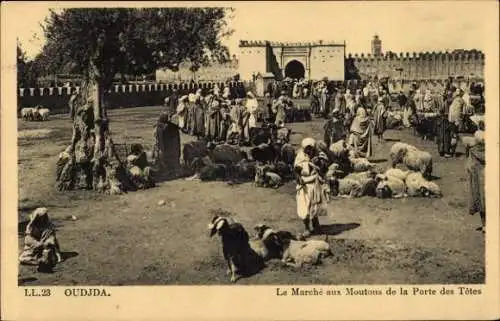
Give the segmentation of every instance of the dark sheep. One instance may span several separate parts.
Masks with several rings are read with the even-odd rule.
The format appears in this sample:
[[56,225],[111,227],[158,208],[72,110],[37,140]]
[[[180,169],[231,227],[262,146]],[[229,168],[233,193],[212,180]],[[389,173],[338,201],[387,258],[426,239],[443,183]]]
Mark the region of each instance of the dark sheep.
[[413,114],[411,117],[410,122],[414,129],[415,133],[419,136],[424,140],[434,140],[437,135],[437,121],[436,117],[426,117],[421,114]]
[[293,166],[294,161],[296,156],[296,153],[294,147],[290,144],[285,144],[281,147],[281,151],[279,160],[282,161],[287,164]]
[[201,181],[222,181],[227,179],[228,177],[228,169],[226,165],[222,164],[208,164],[201,168],[200,172],[199,173],[199,177]]
[[271,146],[267,144],[260,144],[259,146],[255,147],[250,150],[250,154],[253,160],[262,163],[266,164],[267,163],[272,163],[276,160],[275,151],[272,146]]
[[272,129],[270,128],[256,128],[253,133],[252,138],[252,143],[254,146],[258,146],[264,143],[267,144],[271,142],[272,138]]
[[252,161],[244,160],[240,161],[240,162],[233,166],[233,168],[232,172],[234,175],[235,180],[240,181],[250,181],[254,179],[256,171],[256,163]]
[[209,144],[210,156],[213,163],[230,165],[235,164],[242,160],[246,158],[246,153],[239,148],[239,147],[228,144],[223,144],[214,146],[213,144]]
[[200,158],[205,156],[208,155],[208,150],[207,143],[203,141],[194,141],[184,144],[182,152],[183,158],[184,163],[187,168],[192,169],[193,169],[193,162],[196,158]]

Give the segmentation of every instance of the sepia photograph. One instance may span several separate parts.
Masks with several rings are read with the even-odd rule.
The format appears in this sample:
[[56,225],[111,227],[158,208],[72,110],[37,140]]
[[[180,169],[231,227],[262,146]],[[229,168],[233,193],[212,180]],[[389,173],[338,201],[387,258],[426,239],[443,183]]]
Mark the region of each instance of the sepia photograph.
[[[17,213],[7,212],[14,224],[2,224],[2,233],[17,233],[17,243],[8,245],[18,255],[6,258],[17,270],[17,287],[25,289],[24,296],[44,296],[45,287],[66,286],[65,296],[109,296],[108,286],[167,286],[302,285],[272,295],[316,295],[309,285],[341,286],[343,296],[383,295],[372,285],[413,285],[413,295],[424,294],[423,285],[460,285],[455,295],[478,294],[469,286],[481,286],[499,271],[486,270],[487,239],[492,232],[498,240],[498,225],[489,229],[486,217],[498,216],[498,208],[486,208],[487,201],[498,202],[497,194],[486,193],[486,151],[498,148],[497,133],[485,134],[499,124],[495,114],[486,121],[487,109],[498,109],[498,93],[490,96],[488,75],[498,82],[498,56],[488,54],[488,48],[499,45],[497,35],[489,35],[483,13],[499,7],[479,0],[475,14],[472,1],[334,2],[185,2],[142,4],[126,3],[78,5],[56,1],[9,5],[10,37],[15,38],[16,57],[11,97],[9,120],[15,132],[7,137],[18,145],[8,155],[17,158],[17,167],[8,169],[15,178],[7,186],[17,190]],[[489,182],[497,192],[498,179]]]

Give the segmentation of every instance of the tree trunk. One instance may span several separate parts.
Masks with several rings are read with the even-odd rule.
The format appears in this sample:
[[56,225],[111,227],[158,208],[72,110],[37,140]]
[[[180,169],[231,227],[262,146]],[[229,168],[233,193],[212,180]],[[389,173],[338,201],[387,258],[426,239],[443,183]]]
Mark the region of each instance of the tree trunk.
[[60,154],[57,169],[56,187],[61,191],[84,188],[91,189],[109,194],[120,194],[124,192],[137,190],[137,185],[132,181],[132,176],[125,163],[121,161],[115,151],[103,102],[104,94],[103,82],[94,78],[82,84],[81,91],[74,100],[73,133],[71,143],[64,152]]

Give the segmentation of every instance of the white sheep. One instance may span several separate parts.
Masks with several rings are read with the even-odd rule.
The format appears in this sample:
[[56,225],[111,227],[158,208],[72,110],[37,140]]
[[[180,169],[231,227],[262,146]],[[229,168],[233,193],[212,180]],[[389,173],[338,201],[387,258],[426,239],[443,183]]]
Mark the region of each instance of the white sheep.
[[38,115],[39,119],[43,121],[47,121],[50,115],[50,110],[47,108],[42,108],[38,110]]
[[392,162],[392,164],[391,164],[393,168],[398,164],[403,162],[404,157],[409,150],[413,150],[417,151],[418,149],[415,147],[409,144],[400,142],[396,142],[398,143],[393,144],[390,150],[390,158]]
[[430,153],[424,151],[416,150],[418,151],[412,150],[408,151],[403,160],[404,163],[410,170],[419,171],[426,177],[430,177],[432,173],[433,165],[432,157]]
[[374,171],[365,171],[363,172],[351,173],[343,179],[351,179],[357,181],[361,186],[360,196],[376,196],[376,188],[378,183],[375,179],[377,173]]
[[351,163],[351,166],[354,172],[362,172],[371,170],[375,169],[376,165],[376,164],[371,163],[365,158],[352,158],[350,157],[349,159]]
[[342,159],[346,157],[348,152],[347,144],[346,144],[345,140],[340,140],[330,145],[329,150],[332,156],[336,159]]
[[21,116],[23,120],[31,120],[33,117],[33,112],[34,108],[22,108],[21,111]]
[[334,176],[333,178],[329,180],[330,190],[334,196],[339,196],[345,198],[354,198],[362,196],[362,186],[360,182],[354,179],[346,178],[340,179]]
[[391,148],[390,153],[390,157],[392,162],[392,166],[394,169],[397,164],[402,163],[410,170],[420,171],[423,175],[429,177],[432,173],[432,169],[433,165],[432,158],[431,154],[427,152],[418,150],[417,148],[411,145],[404,143],[399,142],[394,144]]
[[259,187],[273,188],[277,188],[281,186],[283,184],[282,179],[279,175],[266,169],[264,166],[257,166],[256,168],[255,181],[255,185]]
[[330,245],[326,241],[318,240],[314,240],[302,241],[290,240],[283,254],[282,262],[288,265],[295,267],[300,267],[305,264],[316,265],[320,263],[322,258],[331,255]]
[[403,181],[405,181],[407,177],[410,173],[410,171],[406,170],[407,171],[396,168],[390,168],[386,170],[384,174],[388,177],[394,177],[399,179]]
[[441,197],[442,193],[439,187],[436,183],[426,180],[420,172],[413,172],[408,175],[405,183],[406,183],[407,192],[408,196],[417,197],[415,196],[432,197]]
[[388,177],[383,174],[376,175],[379,182],[376,189],[376,193],[377,197],[382,198],[402,198],[406,196],[406,187],[405,183],[401,180],[397,178],[393,177]]

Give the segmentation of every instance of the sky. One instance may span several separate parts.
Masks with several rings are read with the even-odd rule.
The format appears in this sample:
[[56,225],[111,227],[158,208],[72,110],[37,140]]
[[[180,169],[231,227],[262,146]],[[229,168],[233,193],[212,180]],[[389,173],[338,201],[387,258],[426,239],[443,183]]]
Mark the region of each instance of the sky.
[[[485,31],[484,17],[488,12],[497,7],[485,5],[482,1],[468,1],[450,2],[446,1],[426,2],[415,1],[393,2],[362,2],[250,2],[222,3],[223,6],[232,6],[235,10],[229,20],[230,27],[235,30],[232,36],[223,42],[229,47],[231,54],[239,55],[238,40],[264,40],[301,42],[322,40],[329,41],[346,42],[346,53],[368,53],[370,49],[370,42],[374,34],[378,34],[382,42],[382,50],[395,52],[430,51],[440,51],[458,49],[482,49],[487,45],[488,37]],[[20,5],[17,9],[20,18],[16,30],[19,39],[28,56],[32,58],[39,52],[43,44],[43,32],[39,24],[47,15],[51,4],[43,3],[30,3],[28,7]],[[197,7],[204,3],[195,3]],[[214,6],[213,2],[207,5]]]

